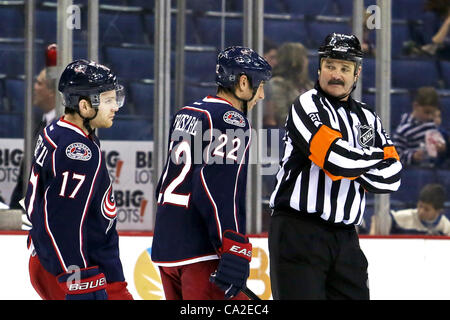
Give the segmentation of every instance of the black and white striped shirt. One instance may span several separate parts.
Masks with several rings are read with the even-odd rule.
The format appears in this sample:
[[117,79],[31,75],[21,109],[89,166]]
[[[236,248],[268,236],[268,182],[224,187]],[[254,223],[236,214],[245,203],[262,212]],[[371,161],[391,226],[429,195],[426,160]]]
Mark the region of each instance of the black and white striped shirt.
[[413,164],[413,154],[419,149],[424,146],[421,145],[425,143],[425,135],[428,130],[436,130],[437,128],[434,122],[422,122],[417,120],[413,117],[411,113],[406,113],[402,115],[401,120],[393,135],[393,139],[399,154],[401,162],[407,165]]
[[317,86],[301,95],[294,101],[286,121],[285,151],[277,175],[277,183],[270,199],[270,205],[272,209],[302,214],[315,215],[329,222],[348,225],[359,225],[362,221],[365,205],[365,192],[386,193],[397,191],[400,185],[400,174],[402,167],[392,142],[383,128],[379,117],[364,104],[350,98],[348,102],[341,102],[327,95]]

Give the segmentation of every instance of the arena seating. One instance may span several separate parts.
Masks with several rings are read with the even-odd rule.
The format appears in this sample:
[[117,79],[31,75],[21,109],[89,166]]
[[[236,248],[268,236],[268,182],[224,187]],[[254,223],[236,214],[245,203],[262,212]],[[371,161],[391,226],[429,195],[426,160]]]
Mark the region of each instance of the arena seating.
[[[406,90],[397,89],[392,89],[391,96],[390,95],[391,103],[391,111],[390,115],[391,119],[390,132],[393,132],[399,123],[401,118],[402,114],[410,112],[412,104],[410,91]],[[374,91],[370,92],[364,92],[363,95],[362,101],[368,105],[372,110],[376,110],[375,92]]]
[[[115,122],[115,130],[99,130],[101,139],[140,140],[153,140],[154,68],[155,0],[100,0],[99,27],[99,61],[111,67],[118,74],[120,82],[125,85],[127,95],[125,107],[119,110]],[[437,61],[431,57],[405,57],[405,46],[409,41],[417,39],[417,33],[423,28],[425,0],[394,0],[392,4],[392,61],[391,122],[389,128],[392,134],[402,114],[411,110],[411,93],[420,86],[432,85],[440,90],[443,126],[450,127],[450,61]],[[308,49],[309,64],[308,68],[311,79],[316,80],[318,66],[317,47],[329,32],[351,33],[352,0],[264,0],[264,36],[279,45],[287,41],[300,42]],[[25,30],[24,8],[23,1],[0,1],[0,138],[23,138]],[[186,4],[185,49],[185,73],[184,102],[188,103],[215,92],[214,69],[215,58],[222,45],[221,15],[222,1],[214,0],[187,0]],[[414,168],[404,168],[402,188],[391,196],[391,208],[396,209],[414,205],[420,189],[425,183],[439,181],[450,189],[450,171]],[[44,49],[48,44],[56,42],[56,0],[36,0],[36,34],[34,66],[36,75],[44,66]],[[243,0],[225,0],[226,14],[225,20],[224,46],[243,45]],[[362,80],[359,84],[363,90],[363,101],[375,110],[375,58],[367,55],[364,60]],[[73,58],[87,58],[87,10],[83,9],[81,17],[82,28],[73,32]],[[172,111],[182,106],[174,106],[175,92],[174,88],[176,31],[176,10],[173,10],[171,22],[171,64],[172,86],[171,95]],[[373,196],[368,196],[366,213],[369,219],[373,211]],[[369,41],[376,45],[376,31],[369,31]],[[263,177],[268,189],[272,189],[273,177]],[[365,7],[376,4],[378,0],[364,0]],[[89,0],[74,0],[74,4],[81,4],[86,7]],[[172,9],[176,9],[177,1],[171,0]],[[264,194],[264,200],[271,194]]]
[[[131,104],[125,114],[145,114],[150,110],[146,107],[153,98],[153,92],[146,95],[137,92],[145,92],[135,88],[144,87],[148,90],[152,85],[142,80],[154,79],[154,52],[153,48],[155,27],[154,0],[100,0],[100,42],[99,61],[113,68],[130,91],[127,101]],[[317,57],[315,53],[321,39],[330,31],[351,32],[352,0],[281,0],[275,1],[265,0],[264,35],[279,44],[288,41],[298,41],[304,44],[311,52],[308,66],[311,78],[315,80],[317,69]],[[206,66],[214,64],[215,54],[221,46],[221,1],[211,0],[191,0],[186,2],[186,45],[192,49],[186,49],[185,82],[185,100],[189,101],[198,98],[198,94],[209,90],[214,81],[214,74]],[[393,4],[392,45],[392,85],[395,90],[405,92],[423,85],[434,85],[444,90],[450,88],[450,61],[438,62],[429,58],[403,58],[403,44],[411,38],[411,22],[423,19],[423,0],[395,0]],[[22,77],[24,73],[24,6],[19,2],[0,3],[0,75],[5,75],[2,99],[4,109],[20,112],[23,102]],[[46,45],[56,40],[56,0],[47,1],[39,0],[36,5],[36,47],[35,68],[36,75],[43,66],[42,52]],[[243,43],[242,0],[227,0],[225,4],[228,14],[225,19],[225,46]],[[366,56],[362,81],[365,100],[374,102],[375,70],[375,58]],[[74,30],[74,58],[87,58],[86,29]],[[391,113],[393,127],[399,117],[399,108],[405,109],[410,105],[408,93],[393,93],[391,97],[392,106],[397,110]],[[175,44],[176,22],[176,11],[172,11],[171,27],[172,49]],[[172,77],[175,69],[175,51],[171,57]],[[86,10],[82,10],[82,26],[86,24]],[[87,5],[87,0],[74,0],[75,4]],[[376,4],[376,0],[365,0],[365,6]],[[443,105],[448,105],[448,95],[442,95]],[[369,38],[375,42],[375,32],[371,31]],[[176,1],[171,0],[172,8],[176,9]],[[201,82],[210,83],[205,86]]]
[[[200,43],[200,39],[197,33],[194,23],[193,13],[187,13],[185,18],[185,45],[196,45]],[[144,13],[144,25],[148,38],[149,43],[154,43],[155,23],[155,15],[152,13]],[[172,14],[171,25],[171,44],[173,48],[176,43],[176,16]]]
[[0,38],[19,38],[23,37],[24,25],[24,21],[23,6],[4,6],[0,8]]
[[448,87],[450,90],[450,61],[441,61],[440,63],[441,69],[441,73],[444,81],[447,89]]
[[17,113],[7,112],[5,113],[0,113],[0,138],[19,138],[23,137],[24,124],[23,121],[23,113]]
[[187,104],[188,104],[196,100],[200,99],[209,95],[213,95],[216,93],[217,87],[214,85],[209,85],[191,84],[187,84],[185,87],[185,100]]
[[399,59],[393,60],[391,65],[392,85],[393,87],[402,88],[410,88],[414,89],[423,86],[437,86],[437,82],[439,78],[436,60],[414,59],[406,59]]
[[288,12],[295,14],[312,15],[312,16],[319,15],[334,15],[337,13],[335,9],[335,2],[332,0],[322,0],[308,1],[304,1],[288,0],[287,3],[287,8]]
[[294,38],[295,40],[305,44],[309,43],[309,38],[305,27],[304,26],[305,23],[303,18],[297,18],[287,19],[283,15],[278,18],[266,18],[264,22],[264,33],[266,37],[278,44],[285,42],[292,41]]
[[154,84],[152,83],[140,81],[133,81],[135,82],[130,82],[129,86],[129,90],[128,94],[127,99],[131,99],[133,103],[134,109],[135,114],[148,116],[149,118],[153,119],[153,109],[152,107],[154,99]]
[[124,140],[153,140],[153,122],[148,119],[141,116],[127,116],[117,116],[114,120],[114,130],[102,129],[99,130],[99,138],[107,140],[117,140],[115,139]]
[[120,11],[114,10],[110,10],[106,11],[105,9],[101,10],[99,14],[99,32],[100,30],[99,40],[101,43],[116,44],[128,43],[139,44],[148,44],[148,39],[145,32],[142,9],[138,9],[131,11],[124,10]]
[[7,98],[9,105],[9,110],[15,112],[19,113],[23,112],[23,108],[25,99],[24,95],[25,91],[25,87],[24,80],[19,78],[7,78],[4,82],[5,90],[5,94]]
[[372,58],[368,57],[363,60],[362,66],[363,70],[362,79],[362,83],[364,88],[370,88],[375,87],[375,83],[376,79],[375,80],[376,75],[375,70],[376,72],[376,62],[374,58]]
[[190,51],[186,50],[185,53],[185,80],[189,82],[215,82],[215,66],[217,55],[217,50],[210,50]]
[[[196,25],[196,30],[208,30],[208,32],[199,32],[199,37],[200,42],[199,44],[207,46],[213,46],[219,48],[221,47],[222,32],[221,31],[221,18],[217,16],[203,16],[195,19]],[[241,17],[230,17],[225,19],[225,31],[224,35],[225,46],[229,46],[237,44],[242,44],[242,40],[243,36],[242,32],[243,26],[243,22]]]
[[147,47],[135,47],[113,46],[109,46],[104,48],[105,63],[110,67],[122,78],[131,80],[144,79],[154,79],[154,52],[153,47],[145,46]]
[[407,167],[403,169],[402,176],[402,181],[399,190],[391,195],[392,199],[399,201],[403,203],[405,207],[414,207],[421,189],[425,184],[434,183],[438,181],[439,177],[436,170],[424,168]]

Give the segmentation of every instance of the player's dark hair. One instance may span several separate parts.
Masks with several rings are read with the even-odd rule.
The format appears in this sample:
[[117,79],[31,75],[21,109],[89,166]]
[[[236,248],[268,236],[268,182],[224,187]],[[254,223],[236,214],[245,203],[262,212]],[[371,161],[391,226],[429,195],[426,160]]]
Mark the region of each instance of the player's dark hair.
[[231,90],[227,88],[220,86],[218,86],[217,89],[217,94],[221,93],[222,92],[227,93],[231,93]]
[[[66,114],[70,114],[73,115],[78,113],[79,112],[75,109],[68,107],[67,106],[64,110],[65,115]],[[85,96],[80,96],[78,102],[78,103],[82,100],[86,100],[92,105],[89,97]]]
[[440,184],[427,184],[421,189],[418,200],[429,204],[433,206],[434,209],[438,210],[443,209],[446,196],[445,193],[445,188]]
[[[239,83],[239,80],[238,80],[233,88],[229,88],[218,85],[217,89],[217,93],[223,92],[226,93],[233,95],[234,95],[234,89],[238,87]],[[255,88],[253,88],[252,81],[251,77],[250,77],[247,75],[246,75],[249,82],[251,88],[255,90]],[[243,75],[245,75],[246,74],[241,74],[239,77],[239,78]]]
[[69,114],[71,115],[76,114],[76,111],[73,109],[65,107],[64,110],[64,114]]

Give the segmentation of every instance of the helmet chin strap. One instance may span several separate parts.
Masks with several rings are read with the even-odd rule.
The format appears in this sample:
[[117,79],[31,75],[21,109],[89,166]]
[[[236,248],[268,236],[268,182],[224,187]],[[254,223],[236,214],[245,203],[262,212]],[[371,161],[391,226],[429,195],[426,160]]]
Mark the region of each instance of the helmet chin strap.
[[257,92],[257,88],[252,88],[252,95],[250,99],[246,100],[241,98],[236,95],[235,90],[231,91],[236,99],[237,99],[243,103],[242,107],[242,111],[247,118],[248,110],[248,102],[252,100],[255,96]]
[[95,112],[95,114],[94,116],[89,118],[85,117],[82,116],[79,110],[77,112],[83,120],[83,125],[88,131],[88,135],[89,135],[95,130],[91,127],[90,122],[90,121],[97,117],[98,112],[98,108],[94,108]]

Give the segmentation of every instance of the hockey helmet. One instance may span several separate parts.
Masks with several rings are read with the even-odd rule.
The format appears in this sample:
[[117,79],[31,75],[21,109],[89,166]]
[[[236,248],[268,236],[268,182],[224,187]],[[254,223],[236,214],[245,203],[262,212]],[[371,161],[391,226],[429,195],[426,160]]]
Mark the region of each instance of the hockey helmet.
[[72,62],[67,66],[61,75],[59,82],[58,88],[63,98],[63,103],[65,107],[77,110],[80,97],[89,97],[91,103],[94,108],[98,108],[100,101],[100,94],[103,92],[114,90],[116,91],[116,100],[119,108],[123,106],[125,97],[123,86],[119,85],[115,74],[110,69],[105,66],[92,61],[81,59]]
[[344,60],[355,62],[355,75],[362,62],[363,54],[360,43],[359,39],[354,35],[349,35],[343,34],[331,33],[325,38],[324,43],[320,46],[318,51],[319,61],[319,70],[322,58],[328,58]]
[[264,58],[259,55],[253,50],[249,48],[238,46],[233,46],[225,49],[218,54],[216,68],[216,84],[225,88],[233,88],[241,75],[246,75],[249,79],[252,87],[255,91],[262,81],[267,81],[271,78],[272,72],[272,68]]

